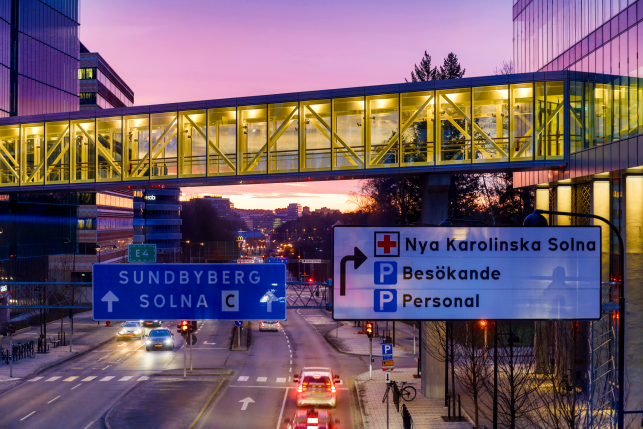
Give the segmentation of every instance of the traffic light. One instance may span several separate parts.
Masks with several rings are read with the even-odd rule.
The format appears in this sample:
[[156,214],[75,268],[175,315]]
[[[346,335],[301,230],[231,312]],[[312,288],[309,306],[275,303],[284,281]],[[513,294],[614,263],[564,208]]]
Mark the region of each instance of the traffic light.
[[178,326],[178,328],[177,332],[184,336],[188,334],[190,329],[190,322],[186,320],[182,320]]
[[10,335],[14,335],[16,331],[15,326],[13,325],[9,325],[9,331]]
[[368,337],[371,338],[373,337],[373,323],[371,322],[367,322],[366,325],[366,332]]
[[480,321],[480,325],[482,328],[486,328],[487,326],[487,322],[486,320],[482,320]]

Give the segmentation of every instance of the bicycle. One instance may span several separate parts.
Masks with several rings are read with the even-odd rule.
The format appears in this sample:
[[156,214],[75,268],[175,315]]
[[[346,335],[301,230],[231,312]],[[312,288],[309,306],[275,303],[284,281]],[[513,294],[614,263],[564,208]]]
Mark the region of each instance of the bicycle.
[[410,385],[407,385],[407,382],[400,382],[401,386],[400,391],[400,393],[403,399],[408,402],[413,401],[415,398],[417,393],[416,388]]

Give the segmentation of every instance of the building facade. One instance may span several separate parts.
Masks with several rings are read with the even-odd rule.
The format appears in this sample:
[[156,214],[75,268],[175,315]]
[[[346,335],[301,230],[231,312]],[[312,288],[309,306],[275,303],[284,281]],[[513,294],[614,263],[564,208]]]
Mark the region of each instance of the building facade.
[[80,67],[78,71],[79,87],[79,94],[80,110],[103,109],[125,107],[131,107],[134,103],[134,93],[131,89],[98,52],[91,52],[80,42]]
[[180,242],[182,237],[181,230],[181,205],[179,200],[181,192],[180,189],[148,189],[144,191],[143,196],[144,202],[143,215],[144,223],[143,230],[146,244],[156,244],[157,252],[157,261],[162,262],[180,262]]
[[38,0],[0,0],[0,117],[74,111],[78,109],[79,100],[78,91],[79,43],[78,39],[79,23],[79,0],[42,1]]

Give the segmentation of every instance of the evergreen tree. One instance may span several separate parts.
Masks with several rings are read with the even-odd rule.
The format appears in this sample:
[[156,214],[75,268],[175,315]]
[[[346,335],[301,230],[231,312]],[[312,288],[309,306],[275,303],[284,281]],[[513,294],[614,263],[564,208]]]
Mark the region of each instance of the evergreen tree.
[[[417,64],[414,66],[415,70],[411,72],[412,82],[418,82],[425,81],[436,80],[436,76],[438,72],[437,67],[431,67],[432,58],[425,50],[424,56],[421,60],[419,66]],[[405,79],[407,82],[409,81]]]
[[451,52],[444,60],[444,64],[440,67],[439,71],[436,71],[437,77],[435,78],[441,80],[444,79],[458,79],[463,77],[465,73],[466,69],[462,68],[456,55]]

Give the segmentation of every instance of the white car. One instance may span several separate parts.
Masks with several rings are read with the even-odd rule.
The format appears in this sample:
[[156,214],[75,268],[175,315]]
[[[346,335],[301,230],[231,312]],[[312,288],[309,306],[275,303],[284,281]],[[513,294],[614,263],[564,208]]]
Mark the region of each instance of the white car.
[[133,338],[142,339],[144,335],[144,330],[140,322],[136,321],[129,321],[122,324],[117,334],[117,340],[120,339]]

